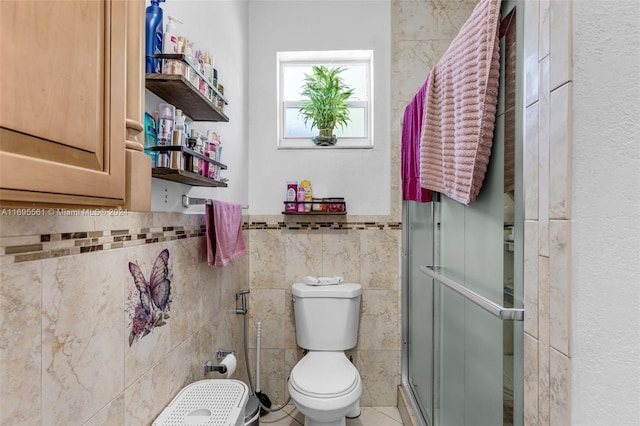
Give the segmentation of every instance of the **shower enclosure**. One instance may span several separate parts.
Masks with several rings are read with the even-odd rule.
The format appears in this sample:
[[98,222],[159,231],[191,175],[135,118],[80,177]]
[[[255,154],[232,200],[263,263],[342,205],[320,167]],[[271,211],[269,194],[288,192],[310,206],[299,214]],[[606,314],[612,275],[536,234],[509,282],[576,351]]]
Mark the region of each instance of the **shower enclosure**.
[[500,55],[500,89],[491,158],[482,189],[476,201],[465,206],[443,195],[436,194],[432,203],[403,202],[403,353],[402,384],[416,418],[424,425],[447,426],[474,425],[523,425],[523,228],[524,224],[522,176],[522,125],[523,109],[521,68],[522,34],[523,26],[521,2],[503,0],[501,14]]

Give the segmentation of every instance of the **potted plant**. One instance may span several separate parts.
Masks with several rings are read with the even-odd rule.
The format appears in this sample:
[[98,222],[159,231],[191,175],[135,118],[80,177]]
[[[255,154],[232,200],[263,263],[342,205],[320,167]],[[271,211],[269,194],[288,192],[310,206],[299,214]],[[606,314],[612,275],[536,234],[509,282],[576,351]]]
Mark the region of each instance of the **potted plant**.
[[335,67],[330,69],[325,66],[312,66],[312,74],[305,74],[305,83],[302,87],[301,95],[308,98],[302,101],[300,112],[304,119],[305,126],[310,120],[312,128],[318,129],[319,134],[311,139],[316,145],[325,146],[335,145],[337,139],[333,132],[336,125],[343,127],[350,121],[347,99],[353,95],[353,89],[346,85],[340,75],[345,69],[344,67]]

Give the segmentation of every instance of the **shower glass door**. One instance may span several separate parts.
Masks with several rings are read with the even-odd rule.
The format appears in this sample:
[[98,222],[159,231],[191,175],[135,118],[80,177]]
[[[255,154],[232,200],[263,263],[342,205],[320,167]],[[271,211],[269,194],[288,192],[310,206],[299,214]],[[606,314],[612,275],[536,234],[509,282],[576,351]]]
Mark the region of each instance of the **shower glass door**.
[[522,87],[520,74],[521,53],[516,47],[522,45],[522,14],[516,7],[518,2],[510,0],[502,3],[500,47],[501,64],[499,101],[491,157],[481,192],[475,202],[465,206],[445,196],[437,196],[431,204],[405,202],[405,308],[407,313],[405,318],[403,383],[424,424],[437,426],[486,425],[519,425],[523,423],[522,396],[523,355],[522,350],[523,269],[522,148]]
[[432,424],[433,400],[433,319],[434,309],[433,298],[434,288],[427,276],[420,271],[420,266],[433,263],[433,220],[432,203],[405,202],[404,206],[405,222],[409,228],[405,234],[405,272],[411,285],[404,294],[405,299],[403,312],[408,316],[403,338],[405,345],[403,367],[406,371],[403,375],[405,383],[412,391],[414,407],[414,411],[419,411],[421,420],[428,424]]

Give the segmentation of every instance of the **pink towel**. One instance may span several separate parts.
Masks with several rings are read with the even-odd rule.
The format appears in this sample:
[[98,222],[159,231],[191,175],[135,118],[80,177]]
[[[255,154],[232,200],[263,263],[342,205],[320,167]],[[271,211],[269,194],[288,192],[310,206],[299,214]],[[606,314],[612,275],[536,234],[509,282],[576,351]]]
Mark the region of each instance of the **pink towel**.
[[206,204],[206,226],[207,256],[208,264],[218,267],[222,267],[247,254],[242,232],[242,227],[241,204],[213,200],[212,204]]
[[499,54],[498,39],[500,0],[481,0],[430,74],[426,98],[422,132],[420,177],[422,187],[440,192],[468,206],[477,196],[483,183],[491,151],[497,103],[499,68]]
[[424,102],[428,83],[428,79],[415,95],[412,100],[405,109],[402,126],[402,144],[401,148],[402,164],[402,183],[403,199],[411,201],[426,202],[432,201],[432,195],[431,191],[421,188],[420,183],[420,151],[422,124],[424,109]]

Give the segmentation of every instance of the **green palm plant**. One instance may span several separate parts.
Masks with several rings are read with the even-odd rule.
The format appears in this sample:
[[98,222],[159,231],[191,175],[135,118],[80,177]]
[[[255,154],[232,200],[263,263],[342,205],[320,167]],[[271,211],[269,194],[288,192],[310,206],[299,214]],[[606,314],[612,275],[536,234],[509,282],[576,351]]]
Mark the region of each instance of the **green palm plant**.
[[344,67],[335,67],[330,69],[322,65],[312,66],[312,74],[305,74],[305,83],[302,87],[301,95],[307,97],[301,102],[300,113],[304,118],[305,126],[310,120],[312,128],[318,129],[319,135],[312,138],[316,145],[326,146],[335,144],[337,140],[333,132],[336,125],[343,127],[350,121],[349,112],[349,104],[345,101],[352,96],[354,90],[345,84],[340,75],[345,69]]

